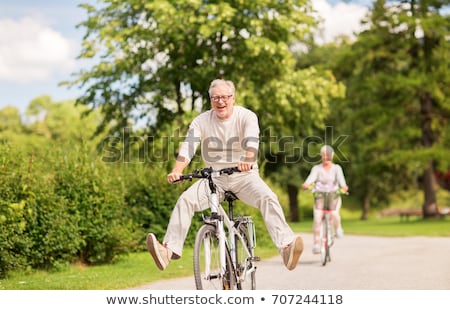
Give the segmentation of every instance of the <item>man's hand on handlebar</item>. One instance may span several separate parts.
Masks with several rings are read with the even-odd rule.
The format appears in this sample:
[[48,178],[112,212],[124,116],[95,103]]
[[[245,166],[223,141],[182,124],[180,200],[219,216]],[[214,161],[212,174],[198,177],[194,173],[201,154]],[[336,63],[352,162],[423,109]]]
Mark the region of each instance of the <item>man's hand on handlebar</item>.
[[252,169],[253,165],[253,163],[251,162],[240,162],[239,161],[238,166],[239,171],[243,172],[250,171]]
[[181,183],[180,178],[182,175],[182,173],[177,171],[173,171],[167,175],[167,179],[168,183],[172,184],[176,181]]

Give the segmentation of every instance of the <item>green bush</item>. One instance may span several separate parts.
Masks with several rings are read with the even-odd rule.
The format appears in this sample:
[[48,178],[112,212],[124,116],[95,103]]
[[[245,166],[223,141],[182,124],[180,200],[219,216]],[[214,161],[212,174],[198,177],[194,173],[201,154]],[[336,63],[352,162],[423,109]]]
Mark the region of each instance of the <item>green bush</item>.
[[134,247],[132,232],[135,225],[125,212],[123,194],[124,180],[117,176],[117,172],[108,168],[101,162],[88,156],[86,150],[78,149],[67,151],[62,147],[43,147],[36,153],[30,155],[16,147],[0,145],[0,163],[1,167],[0,190],[0,276],[5,277],[10,270],[33,268],[51,269],[60,265],[78,261],[92,264],[110,262],[119,254],[128,252]]
[[61,152],[52,166],[55,168],[55,194],[65,199],[67,213],[71,215],[72,220],[77,226],[78,234],[81,238],[81,245],[78,249],[77,254],[80,261],[91,264],[103,263],[112,261],[117,255],[128,252],[133,243],[131,231],[133,226],[130,218],[126,215],[122,189],[123,188],[122,179],[117,177],[116,173],[107,167],[100,159],[89,156],[88,150],[82,148],[73,152]]
[[[113,262],[119,255],[145,249],[145,238],[148,232],[154,232],[161,240],[164,236],[172,210],[179,196],[192,183],[186,182],[180,185],[171,185],[166,182],[167,163],[105,163],[99,155],[91,153],[94,148],[86,144],[63,145],[48,141],[39,148],[34,144],[16,146],[0,144],[0,277],[4,277],[12,270],[41,269],[49,270],[75,262],[90,264],[99,264]],[[254,216],[262,242],[270,240],[265,230],[258,210],[245,206],[245,211],[239,212]],[[193,245],[196,232],[202,223],[200,214],[196,214],[193,221],[186,240],[186,245]]]
[[22,154],[7,145],[1,144],[0,147],[0,277],[4,277],[10,269],[24,269],[30,266],[28,259],[31,248],[31,238],[26,233],[28,226],[26,219],[27,208],[23,193],[24,187],[24,180],[26,177],[26,166],[20,161]]
[[125,195],[124,199],[133,222],[137,224],[137,229],[135,233],[135,237],[140,246],[140,250],[144,249],[146,235],[150,232],[154,232],[159,239],[163,239],[171,213],[178,197],[185,186],[171,185],[166,182],[167,171],[164,165],[154,163],[138,164],[122,165],[121,169],[123,178],[127,180]]

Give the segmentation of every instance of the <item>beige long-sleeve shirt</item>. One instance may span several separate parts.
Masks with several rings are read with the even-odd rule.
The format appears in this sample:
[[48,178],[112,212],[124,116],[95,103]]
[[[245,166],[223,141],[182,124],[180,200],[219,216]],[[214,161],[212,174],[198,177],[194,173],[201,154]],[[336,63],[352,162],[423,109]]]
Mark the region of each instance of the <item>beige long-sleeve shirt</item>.
[[234,106],[232,116],[225,120],[220,120],[213,110],[206,111],[196,117],[190,125],[187,137],[181,145],[179,155],[191,161],[199,145],[201,144],[201,151],[205,166],[210,167],[216,170],[227,167],[236,166],[239,161],[244,161],[246,156],[246,152],[250,149],[258,150],[259,144],[259,128],[258,119],[255,113],[241,106]]

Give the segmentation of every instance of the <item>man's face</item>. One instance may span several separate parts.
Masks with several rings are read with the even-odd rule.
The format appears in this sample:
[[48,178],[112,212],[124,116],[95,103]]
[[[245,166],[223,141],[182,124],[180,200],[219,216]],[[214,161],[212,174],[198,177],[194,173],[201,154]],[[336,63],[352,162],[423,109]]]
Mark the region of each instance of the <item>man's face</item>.
[[234,104],[235,99],[231,89],[225,84],[220,84],[212,89],[211,94],[211,104],[213,109],[216,113],[217,117],[222,120],[228,119],[232,115]]

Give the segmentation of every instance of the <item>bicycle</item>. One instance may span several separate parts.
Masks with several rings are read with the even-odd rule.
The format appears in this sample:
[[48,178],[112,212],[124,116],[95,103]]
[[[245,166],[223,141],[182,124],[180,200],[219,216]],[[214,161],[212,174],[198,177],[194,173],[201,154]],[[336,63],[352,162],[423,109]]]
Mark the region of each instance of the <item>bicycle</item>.
[[333,201],[340,195],[345,194],[349,194],[346,192],[342,192],[340,190],[333,192],[325,192],[317,191],[313,192],[315,199],[323,199],[323,205],[321,222],[320,231],[320,246],[321,262],[324,267],[327,262],[331,262],[331,257],[330,250],[334,243],[336,233],[333,221],[332,213],[335,209],[336,205],[332,206],[331,203]]
[[194,277],[197,290],[209,290],[256,289],[256,262],[261,259],[253,254],[256,246],[256,237],[255,228],[251,216],[241,216],[235,217],[233,211],[233,203],[237,198],[235,194],[229,191],[225,191],[225,199],[228,203],[228,212],[226,212],[219,201],[216,186],[213,178],[225,174],[231,175],[236,172],[240,172],[236,166],[215,171],[211,168],[196,169],[190,174],[182,175],[178,181],[198,179],[206,179],[210,191],[209,208],[211,212],[208,216],[203,215],[203,224],[197,232],[194,247]]

